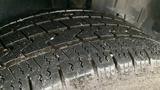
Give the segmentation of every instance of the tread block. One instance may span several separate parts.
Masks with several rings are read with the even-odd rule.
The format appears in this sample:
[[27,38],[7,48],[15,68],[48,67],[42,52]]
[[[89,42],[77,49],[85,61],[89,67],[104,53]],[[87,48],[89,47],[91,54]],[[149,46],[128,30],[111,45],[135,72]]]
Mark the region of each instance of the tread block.
[[25,73],[22,68],[18,65],[16,65],[11,68],[10,69],[10,70],[15,78],[15,79],[19,80],[17,79],[22,79],[26,77],[25,74]]
[[42,33],[44,31],[42,29],[37,26],[32,26],[21,30],[25,35],[29,36],[33,36],[39,33]]
[[84,18],[84,17],[88,18],[89,16],[84,14],[84,12],[74,12],[74,15],[73,13],[72,18],[80,17]]
[[[66,12],[56,13],[56,16],[61,17],[70,17],[74,16],[77,12],[70,11],[71,12]],[[82,11],[78,12],[77,13],[79,16],[80,15],[82,14]]]
[[131,53],[134,58],[135,62],[138,63],[142,63],[140,64],[144,63],[148,63],[148,61],[149,61],[147,56],[143,49],[138,48],[140,49],[134,48],[130,50]]
[[5,52],[1,58],[3,60],[0,60],[2,62],[6,62],[12,59],[14,59],[22,55],[23,48],[24,50],[28,44],[29,46],[30,41],[29,41],[25,39],[19,42],[17,42],[13,45],[14,44],[11,44],[6,47],[10,48],[10,49],[7,53],[6,55]]
[[4,69],[3,71],[0,71],[0,74],[2,78],[1,79],[1,83],[5,85],[5,84],[10,82],[14,80],[14,78],[11,73],[10,73],[8,69]]
[[98,36],[102,38],[107,37],[113,37],[114,35],[110,32],[111,30],[111,28],[107,26],[102,26],[98,28],[100,29],[99,30],[95,32]]
[[45,30],[49,31],[47,32],[54,31],[60,29],[66,29],[68,28],[59,22],[55,21],[52,22],[49,22],[41,24],[39,25],[42,26]]
[[132,62],[131,58],[129,56],[127,49],[119,49],[117,50],[113,50],[112,53],[113,53],[115,58],[116,58],[118,63],[121,64],[128,63]]
[[153,60],[159,60],[160,59],[159,54],[160,56],[160,50],[159,49],[157,50],[154,48],[150,48],[146,49],[147,52],[148,53],[150,58]]
[[[107,67],[114,65],[113,61],[111,60],[109,52],[105,51],[106,50],[102,47],[97,47],[93,41],[92,45],[93,44],[92,46],[91,43],[85,44],[84,49],[87,51],[89,51],[87,52],[91,54],[91,58],[93,59],[97,66],[98,67],[100,68]],[[100,42],[100,43],[104,44],[101,42]]]
[[84,12],[83,11],[84,15],[93,16],[102,16],[102,13],[98,13],[90,11],[86,12],[88,11]]
[[34,59],[30,59],[26,61],[19,64],[19,66],[21,67],[21,71],[22,69],[24,73],[24,76],[31,75],[35,73],[39,68],[33,60]]
[[105,23],[107,25],[115,25],[119,24],[120,25],[125,25],[123,26],[127,25],[122,21],[114,20],[115,19],[110,19],[103,17],[105,18],[101,19],[101,22]]
[[[78,29],[70,29],[69,31],[63,32],[63,35],[59,35],[54,38],[54,39],[50,41],[51,44],[55,46],[62,44],[69,44],[73,43],[78,42],[78,40],[75,36],[82,30]],[[66,39],[66,37],[67,37],[67,38]]]
[[[32,19],[30,19],[28,20],[20,21],[15,24],[15,30],[20,30],[18,29],[24,28],[28,26],[32,26],[33,24]],[[30,20],[32,21],[29,21]]]
[[82,46],[77,45],[79,46],[73,47],[72,48],[73,50],[77,50],[71,53],[69,49],[64,51],[67,55],[68,57],[69,55],[69,60],[64,62],[60,63],[61,68],[62,66],[62,71],[64,72],[64,76],[65,78],[69,77],[73,77],[76,76],[74,77],[81,75],[88,72],[85,71],[92,69],[92,67],[89,62],[87,55],[86,57],[87,53],[80,47]]
[[89,23],[86,22],[81,19],[70,19],[68,20],[64,20],[60,22],[62,22],[69,27],[72,28],[83,26],[89,26]]
[[1,38],[2,42],[6,45],[10,44],[11,43],[19,41],[20,39],[24,39],[25,38],[23,34],[18,31],[15,32],[10,34],[9,34]]
[[83,11],[70,11],[68,12],[63,12],[54,14],[56,18],[57,17],[70,17],[83,16],[85,15]]
[[55,57],[53,57],[53,55],[46,53],[48,54],[44,54],[35,58],[34,59],[34,60],[39,67],[39,68],[48,69],[46,68],[53,66],[51,67],[55,66],[54,67],[57,65],[57,61]]
[[12,33],[13,32],[13,28],[11,26],[9,27],[5,27],[1,29],[0,30],[0,36],[2,36],[8,33]]
[[49,39],[50,41],[51,36],[49,35],[40,35],[36,37],[32,37],[30,38],[34,41],[28,44],[30,45],[27,45],[27,48],[26,46],[22,52],[25,54],[38,50],[44,48],[48,46],[46,43]]
[[50,15],[46,14],[44,15],[36,16],[31,20],[36,23],[45,21],[49,19],[48,16]]
[[129,30],[127,29],[129,28],[117,26],[114,26],[111,31],[112,31],[112,33],[116,34],[118,36],[128,36],[133,33],[131,32],[133,31]]
[[99,29],[95,27],[85,27],[81,29],[84,30],[76,36],[78,36],[78,37],[84,40],[88,40],[97,38],[97,37],[94,33]]
[[63,51],[59,51],[61,50],[58,51],[55,53],[56,61],[59,61],[55,64],[60,65],[60,63],[62,63],[68,61],[71,57],[68,56],[67,53],[66,53]]
[[85,18],[84,20],[90,24],[94,26],[96,26],[97,24],[97,26],[101,25],[105,25],[102,21],[101,23],[101,19],[97,18]]

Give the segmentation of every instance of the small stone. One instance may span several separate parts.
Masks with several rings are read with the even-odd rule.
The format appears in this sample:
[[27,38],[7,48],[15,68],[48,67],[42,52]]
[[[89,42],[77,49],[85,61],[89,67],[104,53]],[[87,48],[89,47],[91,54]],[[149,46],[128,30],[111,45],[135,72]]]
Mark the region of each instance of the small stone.
[[111,54],[109,55],[112,57],[115,55]]
[[57,55],[56,54],[56,58],[59,58],[61,56]]
[[50,40],[53,40],[54,38],[55,37],[51,37]]
[[128,30],[125,30],[125,32],[128,32]]

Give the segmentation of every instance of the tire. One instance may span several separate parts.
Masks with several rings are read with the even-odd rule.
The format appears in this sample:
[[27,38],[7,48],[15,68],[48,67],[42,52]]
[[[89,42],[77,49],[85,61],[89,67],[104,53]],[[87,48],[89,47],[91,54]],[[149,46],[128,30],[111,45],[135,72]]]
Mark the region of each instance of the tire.
[[[149,36],[144,33],[140,30],[132,26],[123,20],[115,16],[109,15],[103,16],[103,14],[87,10],[62,10],[60,11],[56,11],[43,13],[27,17],[16,21],[1,27],[0,34],[0,90],[66,90],[95,90],[99,89],[102,90],[111,89],[115,90],[116,88],[121,89],[121,88],[134,89],[131,87],[127,87],[124,85],[131,85],[130,83],[134,84],[133,80],[139,80],[137,84],[138,86],[143,78],[137,78],[140,77],[144,77],[157,75],[160,55],[160,44]],[[150,78],[146,79],[150,81]]]

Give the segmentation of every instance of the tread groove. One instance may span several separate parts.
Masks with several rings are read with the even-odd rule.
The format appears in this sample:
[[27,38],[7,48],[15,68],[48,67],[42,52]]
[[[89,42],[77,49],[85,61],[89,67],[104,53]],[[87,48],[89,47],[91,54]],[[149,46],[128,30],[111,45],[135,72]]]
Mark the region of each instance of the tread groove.
[[93,44],[91,41],[90,44],[92,46],[99,52],[100,50],[94,45]]
[[61,52],[69,59],[70,59],[70,55],[69,57],[62,49]]
[[26,35],[23,31],[20,31],[21,34],[28,40],[32,42],[34,41]]
[[135,68],[135,60],[133,56],[129,50],[128,51],[129,57],[131,58],[133,67]]
[[143,49],[149,61],[150,66],[151,64],[151,59],[147,51],[145,50],[147,49]]
[[13,89],[11,90],[15,90],[15,87],[11,84],[10,87]]
[[141,8],[141,10],[138,15],[137,22],[139,22],[139,20],[142,14],[143,10],[143,8]]
[[81,57],[78,57],[78,61],[80,62],[80,65],[83,69],[84,65],[83,67],[83,60],[82,62]]
[[89,56],[89,61],[93,69],[94,73],[97,77],[99,77],[98,70],[98,68],[95,61],[90,57],[92,56]]
[[72,63],[68,63],[70,66],[71,71],[75,70],[74,69],[74,65]]
[[83,38],[79,37],[78,35],[84,31],[84,29],[81,29],[75,36],[75,38],[80,39],[78,40],[84,42]]
[[66,86],[65,78],[63,74],[63,72],[60,66],[58,64],[57,69],[58,67],[58,73],[63,87],[65,88]]
[[39,25],[35,25],[40,28],[46,33],[48,33],[48,31],[46,29]]
[[115,33],[111,32],[112,35],[113,33],[113,37],[116,39],[118,37]]
[[33,90],[33,85],[30,77],[28,75],[27,79],[28,79],[29,90]]
[[119,71],[117,59],[115,57],[111,51],[110,54],[110,55],[113,60],[113,62],[115,66],[115,67],[117,70],[118,71]]
[[14,79],[16,79],[16,78],[11,69],[9,67],[8,70]]
[[39,68],[42,68],[40,64],[33,58],[33,60],[37,65]]
[[96,31],[92,34],[96,35],[99,39],[102,39],[101,36],[96,33]]
[[61,21],[59,21],[62,25],[66,26],[69,31],[71,29],[70,26],[67,25]]

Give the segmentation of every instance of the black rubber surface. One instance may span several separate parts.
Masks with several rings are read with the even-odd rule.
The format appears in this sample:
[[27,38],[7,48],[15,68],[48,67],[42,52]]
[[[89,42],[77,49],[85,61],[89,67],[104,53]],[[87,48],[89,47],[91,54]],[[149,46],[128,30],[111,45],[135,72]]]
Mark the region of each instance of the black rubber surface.
[[[0,34],[0,90],[54,90],[63,88],[63,89],[68,87],[68,82],[72,81],[73,79],[77,79],[84,76],[91,75],[101,76],[101,69],[106,68],[105,73],[111,73],[112,69],[106,69],[111,67],[118,72],[120,72],[130,67],[134,68],[142,65],[143,64],[150,65],[155,61],[159,59],[160,51],[160,47],[159,42],[153,40],[147,35],[142,32],[138,29],[125,22],[124,20],[111,15],[105,16],[101,14],[86,10],[64,10],[60,11],[47,12],[37,15],[31,16],[11,23],[5,26],[1,27]],[[45,89],[48,87],[52,89]]]

